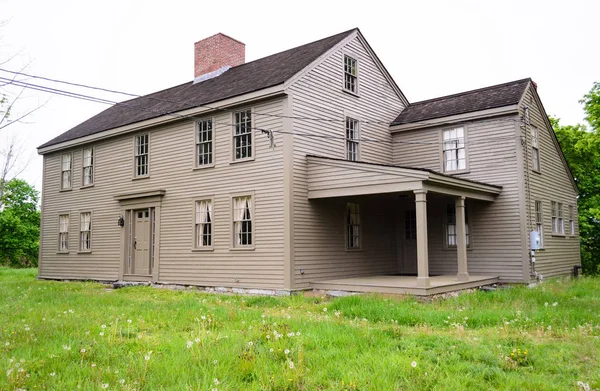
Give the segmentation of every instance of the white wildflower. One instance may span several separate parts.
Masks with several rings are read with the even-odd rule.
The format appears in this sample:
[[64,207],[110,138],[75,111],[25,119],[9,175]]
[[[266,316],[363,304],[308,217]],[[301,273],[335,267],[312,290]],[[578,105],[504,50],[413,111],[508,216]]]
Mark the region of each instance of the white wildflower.
[[289,367],[290,369],[294,369],[294,364],[291,360],[289,363]]
[[554,307],[555,307],[559,304],[556,302],[555,302],[551,305]]
[[197,337],[195,340],[196,343],[199,343],[200,341],[199,337],[198,339]]
[[150,356],[149,355],[145,355],[144,357],[145,361],[149,361],[150,360]]
[[104,332],[100,332],[99,334],[100,336],[104,336]]
[[186,344],[187,349],[189,349],[193,346],[193,342],[191,341],[187,341],[187,346]]
[[284,353],[287,355],[291,352],[290,351],[289,349],[285,349]]
[[415,361],[414,360],[411,364],[412,367],[415,368],[417,367],[417,362]]
[[220,383],[220,382],[216,377],[215,379],[214,377],[213,382],[215,385],[219,385]]
[[253,346],[253,342],[251,341],[248,342],[248,347],[252,347]]
[[324,307],[323,310],[323,312],[327,312],[327,307]]
[[107,389],[109,385],[107,384],[109,383],[104,383],[103,385],[102,383],[102,388],[105,389]]
[[213,363],[215,365],[219,364],[218,363],[218,360],[214,360]]
[[546,301],[544,305],[547,307],[549,305],[548,301],[547,303]]
[[128,318],[127,323],[131,324],[133,322],[131,321],[133,320],[129,319]]
[[71,347],[68,345],[63,345],[63,349],[69,351],[71,350]]
[[125,384],[125,379],[121,379],[118,381],[122,384]]
[[270,348],[270,352],[273,353],[274,351],[274,349],[272,348]]
[[51,372],[49,375],[52,377],[53,377],[57,374],[55,372]]
[[104,323],[102,326],[101,324],[101,328],[104,329],[107,327]]
[[299,332],[300,331],[296,332],[296,336],[300,336],[302,334]]
[[84,348],[79,351],[82,353],[82,354],[86,352],[86,349]]

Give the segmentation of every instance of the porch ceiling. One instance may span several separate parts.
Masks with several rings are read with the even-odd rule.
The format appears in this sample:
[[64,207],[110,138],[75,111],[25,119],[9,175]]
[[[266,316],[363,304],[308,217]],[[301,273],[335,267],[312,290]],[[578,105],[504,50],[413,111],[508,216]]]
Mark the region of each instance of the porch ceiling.
[[431,192],[459,196],[487,201],[494,201],[497,195],[501,193],[503,187],[455,177],[425,169],[351,161],[318,156],[307,155],[308,169],[308,199],[315,199],[376,194],[404,192],[419,190],[426,190]]

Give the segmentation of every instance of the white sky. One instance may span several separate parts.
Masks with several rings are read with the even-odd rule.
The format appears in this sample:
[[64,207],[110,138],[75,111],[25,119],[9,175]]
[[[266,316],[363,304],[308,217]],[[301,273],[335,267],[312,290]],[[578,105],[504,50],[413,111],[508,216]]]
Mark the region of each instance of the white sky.
[[[532,76],[548,113],[560,117],[565,125],[583,121],[583,111],[578,101],[600,77],[600,51],[597,47],[597,17],[600,13],[600,1],[457,1],[304,1],[298,2],[272,1],[148,1],[104,0],[95,2],[62,0],[0,0],[0,20],[6,20],[0,30],[0,64],[16,54],[15,58],[0,67],[17,70],[28,63],[27,73],[139,94],[145,94],[189,81],[193,78],[193,43],[220,31],[246,43],[247,62],[356,27],[360,29],[408,99],[412,102]],[[6,147],[9,137],[17,137],[31,161],[21,177],[41,188],[42,160],[36,153],[36,147],[101,111],[108,106],[29,90],[13,111],[14,117],[50,99],[46,106],[27,119],[28,124],[14,124],[0,131],[0,151]],[[107,97],[95,91],[57,85],[54,87],[97,96]],[[11,77],[1,71],[0,77]]]

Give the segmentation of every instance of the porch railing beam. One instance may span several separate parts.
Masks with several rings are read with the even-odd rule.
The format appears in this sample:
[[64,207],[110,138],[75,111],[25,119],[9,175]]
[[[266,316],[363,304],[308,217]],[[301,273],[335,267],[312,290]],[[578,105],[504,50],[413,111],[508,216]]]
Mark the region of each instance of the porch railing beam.
[[426,190],[414,190],[415,197],[416,217],[416,222],[417,260],[417,267],[418,271],[417,284],[418,287],[429,287],[430,285],[428,261],[427,216],[427,207]]

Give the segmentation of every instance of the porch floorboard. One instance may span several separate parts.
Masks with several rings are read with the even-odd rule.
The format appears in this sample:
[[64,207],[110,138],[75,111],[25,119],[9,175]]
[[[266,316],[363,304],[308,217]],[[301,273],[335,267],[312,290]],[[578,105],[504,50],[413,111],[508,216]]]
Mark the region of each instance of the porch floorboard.
[[358,277],[337,279],[323,280],[315,282],[311,282],[311,287],[315,289],[328,290],[336,290],[356,292],[370,292],[400,294],[408,294],[420,296],[427,296],[483,286],[499,282],[499,277],[487,276],[470,275],[468,281],[457,281],[456,275],[443,275],[430,277],[430,287],[425,288],[417,287],[417,280],[416,276],[379,275],[379,276]]

